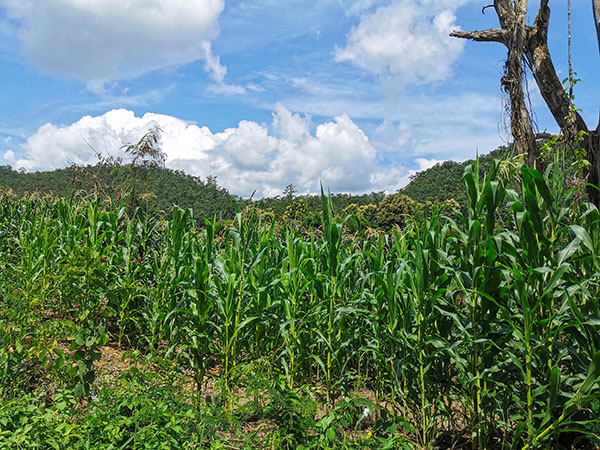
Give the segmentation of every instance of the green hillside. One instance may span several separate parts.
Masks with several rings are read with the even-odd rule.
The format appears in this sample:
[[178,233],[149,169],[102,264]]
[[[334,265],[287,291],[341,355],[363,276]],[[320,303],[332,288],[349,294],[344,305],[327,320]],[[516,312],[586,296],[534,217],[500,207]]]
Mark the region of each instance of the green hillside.
[[[176,204],[183,208],[192,208],[197,220],[216,214],[219,220],[232,220],[237,210],[243,210],[251,201],[229,193],[225,188],[219,186],[215,177],[209,177],[205,180],[154,164],[130,165],[99,164],[95,166],[71,167],[52,171],[27,173],[13,170],[10,166],[0,166],[0,189],[11,190],[18,196],[50,193],[58,197],[67,197],[78,191],[95,192],[105,196],[117,197],[129,192],[130,205],[141,206],[150,211],[168,211]],[[365,220],[359,219],[364,226],[388,228],[391,224],[405,222],[400,217],[422,209],[427,205],[454,199],[464,208],[466,204],[466,192],[462,179],[466,167],[474,161],[461,162],[447,161],[413,175],[410,184],[393,195],[387,195],[383,192],[374,192],[358,195],[332,193],[331,197],[333,209],[337,215],[355,214],[368,216]],[[289,185],[281,196],[259,199],[252,202],[254,207],[284,221],[294,218],[306,226],[319,226],[322,202],[319,195],[295,195],[295,186]],[[505,148],[500,148],[480,158],[480,172],[485,174],[494,159],[503,158],[509,151]]]
[[[404,188],[400,192],[419,202],[424,203],[428,201],[433,203],[442,202],[449,199],[455,199],[463,208],[466,204],[467,194],[463,179],[463,175],[466,167],[474,161],[470,160],[460,163],[453,161],[446,161],[442,163],[423,171],[419,172],[411,178],[411,182]],[[487,173],[494,159],[502,159],[511,151],[503,146],[479,158],[481,175]]]
[[124,192],[131,192],[132,201],[150,210],[169,210],[174,204],[193,209],[196,218],[211,217],[216,213],[218,219],[230,219],[234,217],[236,209],[243,201],[240,197],[230,194],[226,189],[219,187],[215,178],[202,179],[177,171],[155,165],[139,166],[130,166],[97,165],[84,167],[72,167],[44,172],[23,173],[13,170],[8,166],[0,166],[0,189],[9,189],[19,196],[35,193],[50,193],[58,197],[69,197],[71,193],[82,190],[111,196],[120,195]]

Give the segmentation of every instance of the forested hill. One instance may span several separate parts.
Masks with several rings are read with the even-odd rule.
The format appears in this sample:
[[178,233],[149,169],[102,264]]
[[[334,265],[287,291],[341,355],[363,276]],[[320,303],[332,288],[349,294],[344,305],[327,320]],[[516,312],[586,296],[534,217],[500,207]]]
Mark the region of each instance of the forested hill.
[[[470,160],[460,163],[453,161],[446,161],[424,171],[418,173],[411,178],[411,182],[399,192],[419,202],[424,203],[428,201],[434,203],[442,202],[449,199],[454,199],[463,207],[466,203],[467,195],[465,186],[463,180],[463,175],[466,167],[475,161]],[[494,159],[502,159],[509,153],[509,149],[505,147],[501,147],[488,154],[479,157],[480,171],[481,175],[486,174]]]
[[[250,202],[228,192],[225,188],[219,187],[215,178],[202,179],[177,171],[155,165],[141,166],[124,166],[98,165],[83,167],[73,167],[46,172],[25,173],[13,170],[8,166],[0,166],[0,190],[11,190],[19,196],[34,193],[51,193],[59,197],[67,197],[74,191],[97,191],[107,194],[114,193],[124,189],[131,191],[142,205],[153,210],[169,210],[174,203],[185,208],[193,208],[195,218],[211,217],[216,213],[218,219],[232,219],[238,209],[242,209]],[[462,179],[465,168],[471,161],[462,162],[446,161],[413,176],[410,184],[398,192],[420,203],[435,203],[453,199],[463,206],[466,200],[466,192]],[[257,200],[253,204],[260,209],[271,212],[282,219],[290,207],[298,208],[297,199],[303,199],[302,207],[305,213],[314,216],[311,221],[318,222],[322,202],[318,195],[297,197],[291,184],[282,196]],[[369,205],[378,206],[386,196],[382,191],[362,195],[332,194],[334,210],[339,213],[353,210],[347,208]],[[500,148],[487,155],[480,157],[480,167],[482,174],[488,169],[493,159],[503,157],[508,149]]]
[[[237,210],[243,210],[251,201],[229,193],[225,188],[219,186],[216,178],[210,177],[205,180],[177,171],[155,165],[141,166],[130,166],[97,165],[84,167],[72,167],[44,172],[24,172],[12,170],[10,166],[0,166],[0,191],[12,190],[17,196],[50,193],[58,197],[67,197],[76,191],[97,192],[110,195],[125,190],[133,192],[141,205],[151,210],[161,210],[168,211],[175,203],[183,208],[193,208],[195,219],[210,218],[216,213],[218,219],[230,220],[234,218]],[[284,218],[287,210],[292,206],[298,206],[293,200],[303,199],[303,212],[313,215],[312,221],[318,222],[321,210],[321,200],[319,195],[296,197],[294,188],[291,184],[281,196],[256,200],[254,204],[257,208],[271,213],[280,218]],[[349,205],[377,204],[386,195],[382,192],[374,192],[369,194],[357,195],[331,193],[334,209],[341,212]]]
[[195,218],[211,217],[216,213],[218,219],[228,219],[234,217],[237,208],[243,201],[240,197],[230,194],[226,189],[219,187],[215,178],[205,180],[177,171],[154,165],[144,166],[125,166],[97,165],[84,167],[72,167],[45,172],[24,173],[12,170],[9,166],[0,166],[0,189],[9,189],[19,196],[34,193],[50,193],[59,197],[67,197],[73,193],[81,190],[89,192],[94,191],[109,195],[124,191],[133,192],[135,199],[150,210],[169,210],[174,204],[193,209]]

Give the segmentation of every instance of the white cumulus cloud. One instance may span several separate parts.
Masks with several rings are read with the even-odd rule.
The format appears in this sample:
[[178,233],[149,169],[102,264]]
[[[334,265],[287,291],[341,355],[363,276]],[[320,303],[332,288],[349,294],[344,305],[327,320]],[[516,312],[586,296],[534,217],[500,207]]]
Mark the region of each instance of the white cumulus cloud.
[[208,41],[218,33],[218,18],[224,7],[224,0],[0,0],[0,5],[5,8],[9,18],[19,23],[18,35],[25,55],[40,68],[51,73],[76,77],[94,85],[111,80],[135,77],[153,70],[180,65],[201,59],[206,59],[207,69],[216,80],[222,80],[225,70],[211,53]]
[[423,171],[433,167],[438,164],[442,163],[443,161],[442,160],[434,159],[421,158],[417,158],[416,161],[419,166],[418,172],[419,171]]
[[[452,65],[462,53],[465,42],[462,40],[450,38],[449,33],[456,28],[454,11],[468,0],[395,0],[390,3],[379,6],[362,13],[360,23],[348,33],[346,47],[336,49],[335,55],[337,62],[347,61],[360,68],[381,76],[393,77],[404,83],[416,83],[423,84],[443,80],[450,74]],[[362,1],[355,4],[367,7],[374,3]]]
[[243,120],[235,127],[219,132],[171,116],[149,113],[137,118],[132,111],[122,109],[110,111],[102,116],[86,116],[70,126],[44,125],[22,145],[21,158],[13,151],[6,151],[3,156],[6,162],[17,168],[23,167],[28,170],[47,170],[63,167],[71,163],[93,164],[98,161],[97,155],[127,158],[122,146],[136,142],[152,127],[159,126],[162,131],[160,145],[167,158],[167,166],[201,177],[216,176],[219,184],[236,194],[248,196],[255,191],[258,197],[280,195],[287,184],[294,183],[299,193],[317,193],[321,181],[334,192],[363,192],[375,190],[395,190],[407,182],[409,173],[403,166],[385,167],[378,164],[378,153],[362,130],[346,115],[341,115],[330,121],[318,124],[312,134],[310,118],[293,113],[279,105],[273,115],[273,121],[271,125]]

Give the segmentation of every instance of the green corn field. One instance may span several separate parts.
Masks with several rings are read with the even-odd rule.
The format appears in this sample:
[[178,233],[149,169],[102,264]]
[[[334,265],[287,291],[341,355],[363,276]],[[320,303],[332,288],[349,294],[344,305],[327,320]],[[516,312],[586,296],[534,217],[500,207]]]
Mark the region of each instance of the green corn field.
[[[153,420],[128,425],[111,435],[110,417],[93,429],[75,413],[43,420],[62,424],[51,446],[27,444],[23,423],[0,411],[0,448],[217,448],[215,438],[231,425],[214,425],[208,432],[209,412],[239,429],[248,418],[247,405],[258,405],[251,415],[263,416],[270,430],[253,438],[263,448],[454,448],[497,449],[597,448],[600,432],[600,213],[591,203],[575,203],[572,190],[566,190],[561,163],[554,163],[544,174],[523,165],[506,171],[499,160],[482,180],[476,164],[463,174],[469,197],[464,212],[435,208],[429,216],[408,221],[405,228],[365,236],[349,234],[323,194],[322,226],[312,230],[276,225],[249,210],[238,214],[234,226],[216,232],[216,220],[207,217],[200,228],[192,211],[175,207],[169,213],[151,214],[93,196],[47,199],[0,197],[0,396],[7,412],[24,394],[38,406],[40,384],[46,387],[47,404],[59,406],[58,395],[69,396],[76,410],[103,402],[101,365],[107,348],[127,350],[139,358],[142,373],[155,372],[158,378],[143,389],[131,381],[128,389],[156,394],[151,385],[175,385],[178,379],[190,381],[178,388],[188,412],[182,431],[196,440],[187,447],[167,440],[165,446],[150,447],[153,437],[179,430],[164,424],[148,435]],[[508,179],[519,180],[517,189],[508,188]],[[178,417],[174,405],[165,410]],[[113,437],[100,443],[100,434]]]

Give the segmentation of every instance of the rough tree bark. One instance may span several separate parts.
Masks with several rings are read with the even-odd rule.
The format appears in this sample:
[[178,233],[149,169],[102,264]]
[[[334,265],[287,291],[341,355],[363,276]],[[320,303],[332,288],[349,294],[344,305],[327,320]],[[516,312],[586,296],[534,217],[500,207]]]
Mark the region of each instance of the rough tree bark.
[[511,108],[511,128],[514,141],[518,152],[526,154],[529,165],[533,167],[539,159],[539,151],[535,139],[532,122],[527,106],[523,85],[523,54],[525,42],[527,0],[514,0],[514,8],[509,15],[508,10],[505,19],[502,24],[503,28],[509,32],[507,61],[505,67],[505,73],[502,79],[502,86],[509,96]]
[[593,9],[595,24],[599,45],[599,51],[600,49],[600,0],[592,0],[593,5]]
[[[527,0],[494,0],[494,8],[498,16],[501,28],[495,29],[468,31],[453,31],[450,36],[478,41],[503,43],[508,49],[507,62],[502,84],[509,95],[511,106],[511,128],[515,144],[520,151],[527,153],[529,166],[539,163],[539,151],[535,141],[532,122],[526,106],[523,88],[522,57],[524,56],[538,86],[541,94],[554,118],[568,141],[583,135],[583,139],[579,144],[586,152],[590,167],[588,178],[589,183],[598,186],[600,178],[600,120],[594,131],[589,128],[580,114],[572,110],[571,99],[565,95],[564,88],[557,74],[548,49],[547,40],[550,15],[549,0],[540,0],[540,6],[533,25],[529,26],[524,23],[527,9]],[[600,48],[600,0],[592,0],[595,24]],[[588,194],[591,201],[600,209],[600,191],[592,187],[588,187]]]

